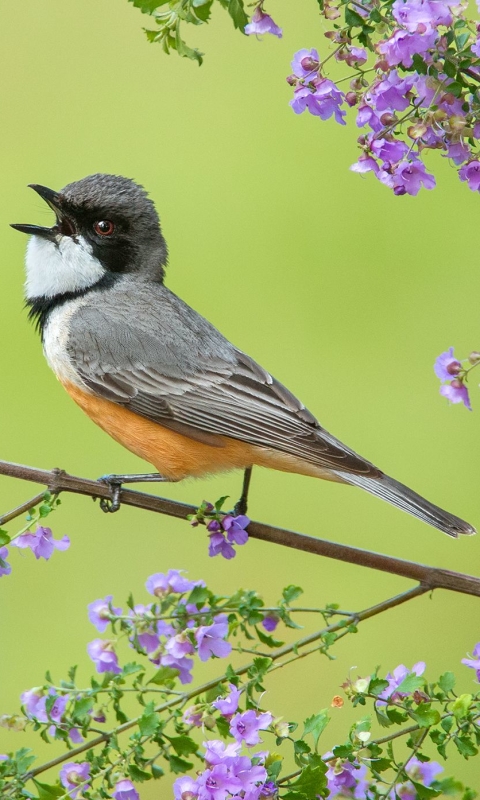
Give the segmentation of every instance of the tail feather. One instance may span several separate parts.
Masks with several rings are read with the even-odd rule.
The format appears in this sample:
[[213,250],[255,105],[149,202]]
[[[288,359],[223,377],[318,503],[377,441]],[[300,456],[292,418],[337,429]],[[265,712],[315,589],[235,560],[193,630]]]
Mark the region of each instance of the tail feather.
[[350,484],[357,486],[403,510],[452,537],[457,539],[459,535],[471,535],[476,533],[476,529],[465,521],[433,504],[404,485],[386,475],[376,478],[343,472],[336,472],[341,479]]

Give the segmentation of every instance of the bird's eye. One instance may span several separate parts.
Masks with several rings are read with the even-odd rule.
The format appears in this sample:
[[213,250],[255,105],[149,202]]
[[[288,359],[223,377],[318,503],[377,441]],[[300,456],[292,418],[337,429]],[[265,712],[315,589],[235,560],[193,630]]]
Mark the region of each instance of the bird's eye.
[[93,227],[95,232],[96,233],[101,236],[111,236],[115,229],[113,222],[106,220],[102,220],[95,222]]

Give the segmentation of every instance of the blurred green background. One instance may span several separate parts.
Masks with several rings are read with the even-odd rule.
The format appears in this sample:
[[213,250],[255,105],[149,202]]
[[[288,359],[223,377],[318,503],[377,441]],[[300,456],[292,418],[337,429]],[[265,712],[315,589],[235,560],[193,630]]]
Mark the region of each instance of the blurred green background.
[[[96,171],[120,173],[145,185],[157,205],[170,250],[168,285],[298,394],[326,428],[400,480],[473,523],[479,525],[480,397],[475,380],[472,385],[473,415],[441,399],[431,365],[437,354],[453,344],[461,356],[478,347],[478,195],[472,194],[438,153],[426,157],[438,179],[438,189],[412,197],[396,198],[372,178],[364,180],[347,169],[356,158],[356,128],[291,113],[286,77],[292,54],[301,47],[329,47],[313,1],[272,0],[269,9],[284,30],[283,40],[241,37],[219,7],[209,28],[187,30],[187,40],[207,53],[203,68],[147,43],[140,27],[150,21],[125,1],[28,2],[2,5],[0,53],[3,164],[0,198],[2,367],[1,458],[45,468],[58,466],[93,479],[103,473],[145,471],[145,465],[96,428],[68,398],[45,363],[38,338],[21,308],[25,238],[7,227],[9,222],[48,222],[51,213],[26,185],[33,181],[57,188]],[[120,604],[132,590],[138,603],[146,600],[142,583],[151,572],[183,567],[221,593],[242,586],[261,590],[270,604],[285,585],[296,582],[305,588],[305,604],[340,603],[343,608],[361,609],[409,587],[407,580],[253,541],[232,562],[208,559],[205,537],[182,522],[126,508],[107,517],[87,498],[66,496],[51,523],[56,536],[70,535],[71,549],[46,563],[15,551],[11,556],[13,575],[0,581],[1,615],[0,714],[17,710],[21,691],[41,683],[47,667],[58,680],[76,662],[84,682],[92,671],[84,646],[97,635],[87,620],[86,603],[111,592]],[[278,715],[297,720],[329,704],[352,665],[364,676],[380,663],[383,670],[425,659],[432,679],[447,668],[459,672],[462,691],[473,690],[472,673],[458,663],[480,638],[479,599],[438,591],[363,624],[358,635],[339,642],[334,663],[317,656],[271,678],[265,704]],[[360,491],[300,477],[257,470],[253,477],[250,514],[255,519],[433,565],[478,574],[480,537],[455,541]],[[239,494],[239,474],[163,488],[166,496],[192,502]],[[3,512],[35,493],[37,487],[1,478],[0,508]],[[344,737],[355,714],[347,707],[332,710],[333,721],[324,738],[325,750]],[[467,764],[453,755],[446,768],[480,789],[478,758]],[[37,742],[37,736],[0,731],[0,753]],[[170,795],[164,786],[153,782],[140,788],[143,799]],[[39,743],[42,760],[63,748]]]

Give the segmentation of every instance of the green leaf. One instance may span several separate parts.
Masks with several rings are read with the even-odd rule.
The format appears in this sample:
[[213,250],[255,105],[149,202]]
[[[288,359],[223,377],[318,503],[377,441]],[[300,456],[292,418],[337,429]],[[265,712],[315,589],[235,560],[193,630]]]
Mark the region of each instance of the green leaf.
[[375,677],[373,677],[370,681],[368,688],[368,693],[377,696],[383,692],[389,685],[388,681]]
[[386,713],[391,722],[398,725],[403,723],[407,720],[407,715],[398,709],[391,707],[387,707]]
[[343,745],[338,745],[333,748],[333,753],[336,758],[347,759],[353,752],[353,745],[349,744],[345,744]]
[[93,708],[94,704],[93,698],[89,697],[83,697],[75,702],[73,713],[73,716],[78,719],[82,719],[86,717]]
[[176,774],[182,774],[188,771],[193,768],[194,764],[186,760],[175,755],[170,755],[169,760],[170,767],[172,772]]
[[157,671],[153,676],[148,682],[157,685],[165,685],[172,682],[179,674],[179,670],[168,667],[162,666]]
[[441,794],[441,790],[436,790],[431,787],[427,787],[412,780],[412,783],[415,788],[417,797],[421,800],[428,800],[431,798],[437,797]]
[[303,740],[296,740],[294,743],[294,748],[295,754],[301,756],[310,753],[311,749],[309,745]]
[[245,27],[249,21],[248,17],[245,12],[243,0],[229,0],[227,9],[229,14],[233,21],[234,27],[244,32]]
[[454,78],[456,74],[456,65],[450,61],[446,60],[445,59],[444,66],[444,70],[445,74],[449,77]]
[[138,722],[139,729],[142,736],[152,736],[155,732],[158,726],[159,720],[159,716],[154,710],[154,703],[150,701],[145,708],[143,713]]
[[348,6],[347,6],[345,10],[345,22],[347,26],[352,27],[363,27],[364,23],[364,19],[355,11]]
[[290,604],[296,599],[303,594],[303,589],[299,586],[293,585],[289,585],[283,589],[282,596],[285,603]]
[[187,599],[187,604],[191,604],[196,605],[197,609],[203,606],[205,602],[209,597],[210,593],[206,587],[196,586],[191,592]]
[[197,752],[198,746],[195,741],[186,735],[181,735],[181,736],[169,738],[169,742],[175,751],[177,755],[181,756],[184,755],[188,756],[189,755]]
[[456,698],[453,704],[452,709],[454,715],[457,720],[461,720],[465,718],[468,714],[470,709],[470,705],[472,701],[472,694],[463,694]]
[[447,88],[446,86],[447,91],[455,97],[460,98],[464,90],[464,88],[461,84],[457,82],[453,82],[453,83],[448,84]]
[[317,714],[305,719],[303,737],[311,733],[314,741],[315,747],[317,747],[319,738],[325,729],[330,720],[330,719],[325,708]]
[[440,714],[436,709],[432,709],[430,704],[426,703],[422,703],[415,711],[411,711],[410,713],[413,719],[418,723],[420,727],[429,727],[438,723],[441,719]]
[[478,749],[471,741],[468,736],[462,736],[460,737],[454,737],[454,741],[457,748],[459,752],[463,757],[467,759],[471,756],[474,756],[478,754]]
[[152,776],[154,779],[158,779],[164,776],[165,774],[164,770],[159,766],[155,764],[151,765]]
[[152,779],[152,774],[143,770],[136,765],[135,764],[131,764],[128,769],[129,774],[132,779],[133,780],[141,783]]
[[414,54],[412,58],[414,68],[417,73],[422,74],[427,74],[428,70],[428,66],[422,57],[418,54]]
[[227,738],[230,734],[230,724],[228,720],[224,717],[221,716],[216,719],[216,723],[219,733],[223,738]]
[[325,776],[327,769],[327,764],[323,763],[314,767],[306,766],[302,771],[297,780],[290,784],[289,788],[295,790],[295,792],[308,798],[313,798],[324,790],[327,785],[327,780]]
[[456,680],[454,673],[450,672],[446,672],[440,676],[438,683],[439,687],[446,693],[450,692],[455,686]]
[[395,692],[409,694],[420,688],[424,685],[425,681],[424,677],[418,676],[414,673],[409,673],[395,690]]
[[52,798],[56,798],[60,797],[65,794],[65,789],[59,785],[48,785],[40,782],[33,778],[33,782],[38,792],[38,796],[39,800],[52,800]]
[[0,546],[4,546],[9,544],[11,540],[11,538],[5,529],[0,529]]
[[280,647],[285,643],[279,640],[274,639],[272,636],[264,634],[258,627],[255,627],[258,637],[261,642],[269,647],[273,648]]
[[140,665],[135,662],[129,662],[124,666],[122,671],[125,676],[139,672],[144,670],[146,668],[142,665]]
[[133,6],[140,9],[143,13],[148,14],[152,14],[155,9],[169,2],[169,0],[129,0],[129,2],[132,2]]

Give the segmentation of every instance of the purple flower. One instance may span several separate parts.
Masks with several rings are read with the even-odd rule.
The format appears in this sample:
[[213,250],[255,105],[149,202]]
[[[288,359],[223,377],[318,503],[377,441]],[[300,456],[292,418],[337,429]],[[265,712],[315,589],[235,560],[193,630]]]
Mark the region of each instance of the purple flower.
[[323,120],[327,120],[333,115],[339,124],[346,124],[344,119],[346,112],[340,108],[344,100],[344,94],[336,86],[333,82],[325,78],[316,78],[312,83],[307,86],[300,84],[295,90],[294,97],[290,102],[291,107],[296,114],[301,114],[306,108],[313,115],[318,116]]
[[188,636],[187,631],[183,631],[169,639],[166,645],[166,651],[175,658],[181,658],[185,656],[194,654],[195,649]]
[[188,798],[188,800],[198,797],[199,785],[190,776],[183,776],[177,779],[176,779],[173,785],[174,796],[174,800],[183,800],[183,798]]
[[449,26],[452,24],[453,18],[449,7],[456,5],[456,2],[444,2],[436,0],[396,0],[392,6],[392,12],[395,20],[410,32],[424,32],[440,25]]
[[383,112],[404,111],[410,104],[410,100],[405,96],[411,89],[414,83],[414,76],[408,75],[404,78],[399,77],[397,70],[393,69],[387,75],[374,85],[366,99],[374,106],[378,112]]
[[[101,599],[94,601],[88,605],[88,615],[89,619],[99,632],[103,633],[106,629],[110,621],[110,611],[109,607],[113,599],[112,595],[107,595],[105,599]],[[113,614],[118,615],[122,614],[122,609],[118,608],[113,608]]]
[[384,127],[380,120],[379,116],[370,104],[364,102],[359,105],[357,114],[356,123],[357,127],[363,127],[368,124],[374,132],[380,132]]
[[[359,765],[356,761],[352,763],[348,761],[344,761],[340,759],[334,759],[333,754],[327,753],[323,758],[328,761],[329,767],[326,773],[328,789],[330,793],[329,797],[340,795],[344,797],[366,798],[366,790],[368,787],[368,783],[365,779],[367,768],[365,765]],[[348,790],[355,789],[353,794]],[[332,759],[327,758],[331,755]]]
[[358,161],[351,165],[350,170],[356,172],[360,174],[364,174],[372,170],[376,174],[378,173],[379,167],[375,159],[369,156],[364,155],[360,157]]
[[447,150],[447,157],[453,160],[454,164],[458,166],[462,164],[467,161],[471,154],[470,147],[461,139],[455,142],[446,142]]
[[139,800],[139,795],[134,786],[132,782],[128,779],[123,779],[117,782],[113,792],[113,797],[116,800]]
[[90,779],[90,764],[87,762],[83,762],[79,764],[72,762],[64,765],[60,771],[60,780],[62,784],[68,791],[68,795],[75,800],[80,790],[81,791],[88,790],[90,786],[84,783]]
[[203,743],[206,750],[204,758],[211,765],[216,765],[226,761],[229,766],[233,759],[237,758],[242,745],[237,742],[232,742],[227,745],[223,742],[219,740],[211,740]]
[[273,613],[268,613],[263,619],[261,624],[267,632],[273,632],[276,628],[279,622],[279,619],[277,615]]
[[266,781],[261,789],[260,796],[263,797],[271,797],[277,793],[278,789],[275,783],[271,781]]
[[[257,785],[264,782],[267,777],[267,773],[265,767],[260,765],[252,765],[250,758],[244,756],[235,758],[231,765],[231,771],[241,782],[243,791],[249,799],[252,795],[249,793],[255,792],[254,797],[259,798],[261,787]],[[258,792],[254,791],[258,788]]]
[[416,782],[423,783],[424,786],[429,787],[432,783],[443,770],[443,767],[436,761],[422,762],[415,757],[413,757],[408,764],[406,768],[406,771],[410,778]]
[[201,727],[202,725],[204,705],[193,705],[185,710],[182,716],[183,722],[188,725],[192,725],[196,727]]
[[64,536],[61,540],[57,540],[53,539],[52,529],[39,526],[35,533],[26,533],[22,534],[12,541],[11,545],[22,549],[26,548],[30,548],[34,554],[37,560],[41,558],[48,560],[53,553],[55,548],[62,551],[68,549],[70,545],[70,540],[68,536]]
[[472,410],[468,390],[464,383],[458,379],[454,379],[449,383],[445,384],[440,387],[440,394],[448,399],[452,404],[463,403],[468,410]]
[[232,715],[237,711],[239,703],[239,699],[242,690],[236,688],[233,684],[229,684],[229,693],[224,697],[218,697],[212,704],[222,715],[227,717]]
[[448,350],[440,354],[435,361],[434,366],[434,372],[441,381],[449,381],[456,375],[457,375],[461,368],[461,363],[453,356],[454,348],[450,347]]
[[473,191],[478,191],[480,188],[480,160],[473,160],[461,167],[459,174],[461,181],[467,181],[469,188]]
[[234,517],[227,515],[222,519],[222,526],[227,535],[227,539],[229,543],[234,543],[238,545],[244,545],[248,540],[248,534],[245,529],[251,521],[246,515],[241,515]]
[[394,139],[390,140],[384,139],[372,139],[370,146],[375,156],[383,161],[384,165],[399,162],[405,157],[408,152],[408,146],[402,140]]
[[480,682],[480,642],[475,645],[473,650],[472,657],[460,660],[462,661],[460,662],[471,668],[476,670],[477,681]]
[[0,547],[0,577],[10,574],[12,569],[11,565],[5,560],[8,556],[8,551],[7,547]]
[[317,49],[313,49],[309,50],[305,49],[300,49],[294,56],[291,64],[294,75],[298,78],[314,77],[319,67],[320,59]]
[[175,669],[179,671],[179,679],[182,684],[190,683],[193,679],[191,672],[193,665],[193,660],[185,657],[180,658],[176,658],[170,655],[162,655],[160,661],[161,665]]
[[340,51],[339,56],[340,56],[339,60],[345,61],[349,66],[356,67],[364,64],[367,60],[367,54],[366,49],[352,46],[347,46],[344,51]]
[[263,11],[260,5],[255,8],[251,22],[245,26],[244,31],[246,35],[254,35],[271,34],[280,38],[282,37],[282,29],[278,26],[276,24],[270,16]]
[[205,586],[204,581],[197,581],[193,582],[186,579],[181,573],[182,571],[170,569],[167,574],[157,573],[148,578],[145,585],[148,592],[153,595],[160,598],[171,592],[178,593],[183,593],[192,589],[196,586]]
[[[416,196],[422,187],[429,190],[434,188],[436,184],[435,178],[426,172],[425,164],[418,160],[406,161],[400,162],[393,172],[393,186],[394,192],[397,196],[407,194]],[[389,180],[383,180],[383,182],[389,185]]]
[[[69,699],[69,695],[57,696],[52,688],[46,696],[41,689],[32,689],[21,694],[21,701],[25,708],[25,713],[27,717],[34,718],[40,722],[46,723],[52,721],[60,723]],[[47,699],[56,697],[48,713],[46,707]]]
[[118,675],[122,671],[118,664],[118,659],[114,649],[113,642],[99,639],[95,639],[87,645],[87,651],[90,657],[94,661],[98,673],[111,672]]
[[408,675],[413,674],[419,676],[423,675],[426,668],[425,662],[416,662],[410,671],[403,663],[393,670],[393,673],[388,673],[386,679],[389,685],[378,695],[379,699],[386,700],[390,699],[393,703],[396,699],[407,697],[409,693],[401,692],[397,692],[396,690]]
[[217,622],[208,626],[201,626],[196,630],[195,635],[198,647],[198,654],[201,661],[207,661],[210,657],[214,656],[222,658],[228,656],[232,649],[231,644],[224,640],[228,633],[228,623],[224,622]]
[[[225,559],[230,559],[236,557],[236,552],[232,545],[226,540],[223,531],[215,531],[209,533],[209,556],[214,557],[221,554]],[[211,530],[214,521],[207,526],[207,530]],[[218,522],[217,525],[220,527]]]
[[259,730],[265,729],[269,727],[273,720],[272,714],[268,712],[258,714],[252,709],[235,715],[232,719],[230,725],[230,732],[238,742],[244,741],[248,747],[254,746],[260,742]]
[[211,769],[207,769],[198,777],[197,782],[199,789],[199,793],[202,800],[225,800],[228,793],[236,796],[238,792],[242,789],[242,783],[237,777],[233,776],[226,764],[217,764]]
[[384,58],[390,67],[402,64],[408,68],[413,64],[413,55],[422,55],[426,53],[434,47],[438,38],[438,33],[434,28],[430,31],[410,33],[401,29],[397,29],[389,39],[380,42],[377,46],[377,50]]

